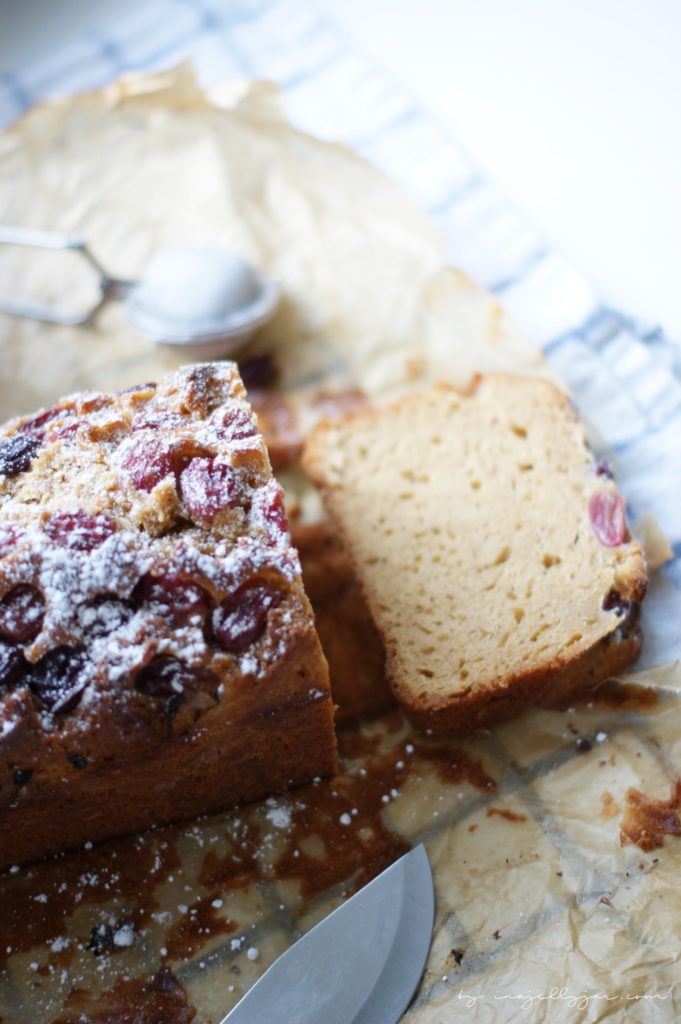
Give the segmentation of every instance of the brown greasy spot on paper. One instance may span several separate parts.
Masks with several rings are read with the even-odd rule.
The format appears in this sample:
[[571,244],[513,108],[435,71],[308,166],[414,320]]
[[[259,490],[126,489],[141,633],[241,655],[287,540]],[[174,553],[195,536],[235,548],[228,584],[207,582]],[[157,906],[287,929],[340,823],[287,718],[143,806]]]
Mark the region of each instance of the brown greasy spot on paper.
[[431,745],[424,742],[417,742],[415,746],[416,754],[433,765],[441,781],[451,784],[466,782],[479,789],[493,792],[496,788],[496,782],[483,767],[480,763],[463,750],[459,748],[453,748],[448,745]]
[[191,904],[182,918],[173,925],[166,934],[165,943],[167,960],[188,960],[196,953],[213,937],[231,933],[237,929],[236,923],[218,914],[213,904],[216,893],[198,899]]
[[[303,853],[293,842],[277,866],[277,877],[283,880],[289,878],[300,880],[302,898],[308,899],[356,875],[351,892],[357,891],[410,849],[410,844],[398,834],[384,825],[378,814],[382,794],[375,778],[369,785],[358,784],[356,779],[339,777],[336,781],[338,786],[335,806],[324,796],[318,802],[313,799],[305,810],[297,816],[296,826],[304,833],[309,821],[308,814],[318,818],[323,816],[325,820],[319,832],[324,846],[324,855],[320,858]],[[352,814],[352,804],[362,804],[362,810],[352,818],[349,828],[339,824],[343,814]]]
[[655,705],[658,700],[658,692],[654,689],[633,684],[627,684],[614,680],[609,680],[588,695],[588,702],[614,709],[622,709],[638,711],[647,709]]
[[[86,904],[102,903],[115,899],[126,903],[126,917],[138,930],[158,907],[153,891],[174,870],[180,866],[180,859],[172,840],[143,837],[107,841],[91,849],[79,849],[25,868],[17,874],[6,872],[0,876],[0,906],[4,907],[0,919],[0,965],[6,961],[9,949],[13,952],[25,951],[63,935],[69,918],[76,909]],[[36,892],[45,898],[36,902]],[[81,937],[86,944],[87,935]]]
[[[199,880],[212,888],[235,888],[263,878],[297,881],[304,901],[334,886],[352,879],[352,891],[356,891],[409,849],[409,844],[385,824],[382,813],[399,795],[401,787],[410,775],[426,763],[434,766],[441,781],[447,784],[466,782],[484,790],[494,790],[495,782],[479,763],[464,751],[445,743],[411,742],[401,739],[389,751],[377,752],[377,741],[350,729],[339,732],[341,757],[351,758],[366,755],[360,767],[340,774],[330,780],[298,789],[290,797],[290,829],[281,837],[282,849],[268,866],[258,854],[257,832],[250,832],[246,814],[242,814],[241,833],[228,836],[229,850],[224,856],[210,849],[204,856]],[[388,724],[388,736],[403,720],[397,715]],[[311,851],[308,840],[315,836],[315,849]]]
[[[201,850],[199,872],[187,901],[189,908],[179,920],[175,914],[157,941],[167,950],[163,962],[176,962],[195,957],[213,937],[232,933],[237,927],[229,912],[229,892],[246,889],[257,881],[278,879],[299,884],[301,914],[308,899],[338,884],[354,892],[409,849],[409,843],[392,828],[384,812],[397,800],[407,779],[430,775],[434,767],[442,785],[470,784],[488,792],[495,788],[495,781],[474,758],[451,741],[418,739],[405,731],[405,718],[397,710],[380,719],[372,736],[355,727],[340,730],[341,773],[332,779],[308,785],[270,801],[243,807],[211,820],[215,840]],[[177,826],[141,836],[109,841],[89,850],[81,849],[0,877],[0,905],[9,909],[0,916],[0,947],[4,954],[35,949],[42,973],[60,968],[68,971],[75,956],[91,956],[83,951],[98,923],[129,922],[137,935],[144,934],[156,910],[165,910],[163,882],[183,879],[179,854],[186,826]],[[82,987],[72,993],[61,1024],[70,1023],[83,1005],[84,1021],[147,1024],[148,1017],[124,1017],[125,998],[134,990],[119,986],[111,991],[118,1001],[93,1002]],[[71,940],[65,948],[43,949],[70,932]],[[70,918],[79,910],[75,939]],[[162,1024],[176,1024],[170,1009]],[[221,908],[211,905],[219,895],[223,901]],[[147,1013],[144,992],[140,1012]],[[79,983],[71,970],[71,985]],[[46,898],[36,903],[36,893]]]
[[187,1001],[187,992],[170,970],[165,969],[150,977],[125,980],[119,979],[111,989],[96,996],[78,989],[73,990],[67,999],[62,1013],[54,1024],[190,1024],[197,1012]]
[[678,810],[681,806],[681,779],[674,781],[668,801],[649,797],[636,788],[628,789],[625,796],[625,810],[620,826],[620,837],[621,845],[634,844],[646,852],[663,846],[665,835],[681,835],[681,821]]
[[609,820],[616,816],[620,811],[620,807],[610,792],[604,791],[601,795],[601,803],[600,818],[605,821]]
[[198,879],[200,885],[216,890],[233,889],[245,889],[255,880],[262,877],[262,864],[259,858],[260,840],[260,830],[257,824],[248,819],[247,810],[238,825],[227,838],[228,842],[228,851],[224,856],[219,855],[213,850],[208,850],[204,855]]
[[[276,866],[277,877],[300,879],[302,897],[309,898],[357,874],[351,891],[356,891],[409,849],[409,844],[384,824],[381,812],[392,801],[411,771],[415,771],[420,760],[434,765],[440,779],[449,784],[467,782],[481,789],[494,789],[495,783],[481,765],[462,750],[446,745],[400,743],[393,751],[375,756],[364,765],[365,774],[356,773],[340,775],[324,786],[309,787],[301,802],[302,807],[294,812],[294,832],[287,850]],[[321,835],[325,852],[322,858],[309,857],[299,848],[300,839],[310,833]]]
[[376,754],[380,745],[381,739],[380,734],[369,735],[355,728],[346,728],[337,730],[338,757],[344,760],[355,759]]
[[486,810],[486,817],[499,816],[510,822],[523,822],[527,820],[527,816],[524,814],[505,809],[493,807],[488,807]]
[[[200,876],[201,881],[214,887],[233,887],[266,877],[299,881],[302,898],[307,899],[357,874],[355,887],[359,888],[409,849],[409,844],[384,824],[380,812],[386,806],[383,797],[399,787],[410,771],[405,757],[402,769],[395,767],[400,758],[396,752],[374,756],[363,769],[296,790],[291,800],[291,826],[283,839],[283,848],[272,865],[264,864],[258,853],[258,846],[245,835],[243,842],[235,841],[224,857],[208,850],[204,858]],[[321,844],[321,855],[310,852],[304,841],[314,836]]]

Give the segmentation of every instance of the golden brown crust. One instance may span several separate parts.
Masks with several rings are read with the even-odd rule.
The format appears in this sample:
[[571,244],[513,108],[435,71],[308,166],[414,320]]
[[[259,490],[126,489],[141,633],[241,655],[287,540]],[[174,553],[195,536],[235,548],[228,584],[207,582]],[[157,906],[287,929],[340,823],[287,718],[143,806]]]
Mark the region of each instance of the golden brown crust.
[[250,391],[249,399],[258,421],[259,428],[263,435],[268,451],[272,467],[279,469],[296,462],[302,453],[304,439],[298,413],[293,404],[286,396],[278,393],[259,391]]
[[394,705],[394,699],[385,674],[385,655],[384,648],[358,585],[354,581],[327,600],[316,605],[315,610],[316,626],[329,667],[332,695],[337,706],[336,723],[343,726],[359,718],[377,714]]
[[317,630],[328,665],[333,699],[336,704],[336,723],[341,726],[360,718],[380,713],[395,703],[385,675],[385,651],[361,590],[355,578],[349,556],[340,541],[338,533],[326,521],[309,525],[300,525],[294,528],[293,537],[300,554],[305,586],[314,611]]
[[332,706],[324,693],[327,668],[312,625],[298,633],[286,656],[255,687],[243,688],[239,698],[215,707],[188,733],[166,738],[145,756],[114,765],[105,762],[61,772],[54,770],[0,818],[0,870],[76,845],[220,810],[238,803],[252,801],[334,771],[336,757]]
[[622,598],[628,602],[641,603],[646,595],[649,581],[646,566],[645,556],[641,545],[637,540],[630,541],[617,569],[615,584],[617,591]]
[[350,583],[354,578],[352,564],[347,551],[340,541],[338,530],[334,528],[328,520],[312,523],[291,523],[292,540],[299,553],[303,575],[305,590],[313,606],[336,593],[338,589]]
[[[387,409],[419,404],[423,397],[422,392],[416,391],[402,396],[399,401],[386,406],[359,404],[331,417],[322,417],[304,439],[301,454],[302,467],[309,480],[321,489],[323,495],[329,493],[330,489],[319,461],[319,451],[317,443],[329,429],[360,419],[377,421]],[[450,392],[463,397],[473,397],[483,383],[498,380],[527,380],[520,375],[501,371],[490,373],[474,373],[465,385],[457,385],[451,382],[441,381],[432,386],[437,391]],[[538,377],[531,378],[534,384],[545,387],[570,418],[576,421],[580,418],[572,400],[550,380]]]
[[481,686],[449,702],[427,708],[414,705],[410,694],[395,680],[390,680],[395,695],[411,722],[419,729],[437,735],[457,735],[514,718],[532,706],[541,706],[549,708],[565,707],[575,700],[581,699],[604,682],[622,671],[639,656],[642,643],[642,633],[636,624],[628,636],[623,637],[618,629],[578,657],[542,670],[519,674],[504,682],[503,686]]

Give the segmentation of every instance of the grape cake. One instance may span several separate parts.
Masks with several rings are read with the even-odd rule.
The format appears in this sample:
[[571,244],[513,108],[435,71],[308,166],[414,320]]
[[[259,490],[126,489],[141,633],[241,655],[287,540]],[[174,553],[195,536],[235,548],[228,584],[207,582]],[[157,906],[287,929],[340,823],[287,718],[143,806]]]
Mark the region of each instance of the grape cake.
[[75,845],[191,817],[275,793],[335,770],[335,739],[327,667],[301,580],[298,556],[291,544],[281,487],[272,477],[268,455],[234,363],[209,363],[182,368],[160,381],[114,394],[76,394],[37,415],[13,420],[0,433],[0,867],[21,863]]
[[321,423],[309,437],[303,458],[347,547],[370,611],[386,649],[386,672],[394,695],[417,727],[437,733],[457,734],[514,716],[533,703],[565,703],[626,668],[639,652],[642,640],[638,612],[648,584],[642,546],[628,534],[624,503],[606,465],[594,459],[573,406],[557,387],[543,379],[492,374],[475,377],[466,391],[443,385],[390,404]]

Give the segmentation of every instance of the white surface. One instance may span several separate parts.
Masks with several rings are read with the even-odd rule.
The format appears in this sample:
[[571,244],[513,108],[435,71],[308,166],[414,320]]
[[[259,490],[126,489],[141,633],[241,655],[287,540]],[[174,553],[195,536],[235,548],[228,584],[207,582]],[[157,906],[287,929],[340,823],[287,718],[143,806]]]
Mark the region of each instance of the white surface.
[[414,3],[385,0],[322,0],[360,45],[410,86],[415,95],[437,115],[513,202],[594,284],[604,300],[642,318],[660,322],[674,338],[681,340],[681,134],[678,129],[681,95],[681,4],[673,0],[424,0]]
[[[681,303],[678,298],[681,275],[681,134],[677,127],[681,93],[681,62],[676,55],[681,37],[681,3],[671,0],[410,0],[316,0],[366,54],[409,88],[425,109],[432,110],[529,220],[592,281],[605,301],[651,323],[659,323],[674,337],[681,340]],[[40,58],[80,32],[102,26],[145,1],[71,0],[14,0],[0,8],[0,69],[10,69]]]

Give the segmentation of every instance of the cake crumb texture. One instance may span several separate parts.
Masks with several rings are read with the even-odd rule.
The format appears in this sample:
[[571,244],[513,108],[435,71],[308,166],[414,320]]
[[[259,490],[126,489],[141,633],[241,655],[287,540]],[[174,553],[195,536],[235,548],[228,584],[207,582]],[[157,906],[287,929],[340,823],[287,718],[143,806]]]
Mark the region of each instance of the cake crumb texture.
[[561,699],[581,691],[620,671],[639,654],[641,639],[637,612],[648,583],[641,546],[629,537],[623,503],[606,464],[595,462],[572,404],[554,385],[542,380],[497,374],[475,378],[466,392],[442,386],[382,408],[363,411],[316,427],[305,449],[305,463],[343,537],[386,649],[388,678],[396,696],[417,726],[454,733],[516,714],[527,704]]

